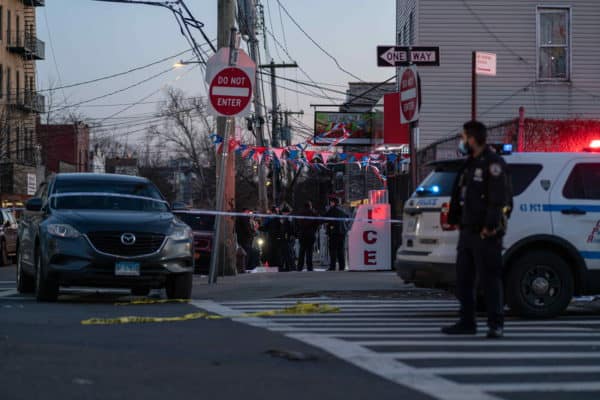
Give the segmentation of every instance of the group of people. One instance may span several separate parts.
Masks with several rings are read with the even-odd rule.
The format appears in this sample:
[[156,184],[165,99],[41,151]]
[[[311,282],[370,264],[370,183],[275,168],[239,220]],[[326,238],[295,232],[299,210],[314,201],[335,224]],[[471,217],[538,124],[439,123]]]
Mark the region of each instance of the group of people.
[[[329,258],[329,270],[335,271],[338,264],[340,272],[345,270],[345,242],[348,229],[348,216],[339,205],[339,199],[332,197],[329,202],[329,206],[326,212],[322,215],[317,212],[310,201],[304,204],[304,208],[297,213],[293,213],[286,205],[282,208],[275,206],[270,209],[269,216],[260,220],[254,217],[252,212],[248,209],[242,210],[248,217],[238,217],[236,221],[236,233],[239,245],[243,248],[246,254],[246,268],[251,269],[262,263],[266,263],[270,266],[279,268],[281,272],[298,271],[303,271],[306,264],[307,271],[314,271],[313,254],[318,232],[321,226],[325,226],[328,238]],[[256,237],[260,235],[266,236],[262,246],[262,252],[254,245]],[[299,251],[296,255],[296,241],[299,245]]]

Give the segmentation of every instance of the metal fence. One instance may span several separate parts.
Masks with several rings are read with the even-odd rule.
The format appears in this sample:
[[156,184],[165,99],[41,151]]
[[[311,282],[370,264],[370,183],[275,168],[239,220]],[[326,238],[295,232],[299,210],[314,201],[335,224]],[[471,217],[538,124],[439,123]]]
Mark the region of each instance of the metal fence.
[[[458,147],[458,143],[460,139],[460,135],[458,133],[437,141],[420,150],[417,156],[419,180],[423,178],[429,173],[431,169],[428,165],[430,162],[444,160],[459,158]],[[518,127],[519,119],[517,118],[512,120],[506,121],[488,128],[488,143],[512,143],[515,148],[517,147]]]

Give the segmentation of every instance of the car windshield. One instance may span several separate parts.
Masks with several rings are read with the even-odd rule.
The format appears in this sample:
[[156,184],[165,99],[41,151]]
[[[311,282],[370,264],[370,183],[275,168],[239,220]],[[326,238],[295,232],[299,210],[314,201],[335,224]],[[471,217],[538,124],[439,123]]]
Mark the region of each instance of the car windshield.
[[194,230],[197,231],[212,231],[214,227],[214,223],[215,217],[213,216],[200,214],[186,213],[175,213],[175,215]]
[[147,182],[132,182],[112,180],[100,181],[74,181],[57,180],[49,205],[54,209],[63,210],[69,209],[88,210],[115,210],[138,211],[153,211],[162,212],[170,209],[155,186]]

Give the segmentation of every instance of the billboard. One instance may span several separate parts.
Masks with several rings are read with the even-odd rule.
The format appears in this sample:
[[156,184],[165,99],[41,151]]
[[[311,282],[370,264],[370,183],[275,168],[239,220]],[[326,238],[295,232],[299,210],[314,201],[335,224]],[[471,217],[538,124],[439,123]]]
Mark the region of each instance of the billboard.
[[374,113],[346,112],[327,112],[315,111],[315,138],[314,143],[325,145],[334,143],[342,138],[345,132],[350,136],[338,144],[343,145],[372,145],[374,122]]

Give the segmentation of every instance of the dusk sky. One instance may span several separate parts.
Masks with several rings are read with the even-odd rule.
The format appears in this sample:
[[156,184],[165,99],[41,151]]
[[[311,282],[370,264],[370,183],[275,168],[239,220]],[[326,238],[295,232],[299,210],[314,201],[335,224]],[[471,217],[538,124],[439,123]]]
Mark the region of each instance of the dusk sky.
[[[38,89],[47,89],[54,81],[54,86],[67,85],[125,71],[176,54],[189,48],[180,33],[173,16],[166,9],[144,6],[104,3],[87,0],[51,0],[38,9],[38,36],[46,42],[46,60],[38,62]],[[338,59],[342,66],[366,81],[382,81],[393,75],[393,70],[376,67],[375,49],[378,44],[393,44],[395,33],[395,0],[366,1],[362,0],[281,0],[283,4],[309,34]],[[275,0],[263,0],[267,28],[272,31],[281,43],[286,43],[291,56],[316,82],[344,85],[353,79],[338,69],[333,61],[308,40],[282,11]],[[179,86],[190,96],[204,95],[203,75],[199,68],[188,67],[172,71],[130,90],[99,100],[83,104],[78,108],[79,112],[97,121],[125,108],[124,104],[136,102],[146,97],[145,103],[161,100],[162,93],[151,94],[166,85]],[[174,58],[153,67],[117,78],[97,83],[54,92],[54,108],[77,103],[124,88],[169,68],[178,58]],[[212,38],[216,38],[217,0],[186,0],[196,18],[205,23],[207,33]],[[279,94],[283,108],[293,110],[302,109],[309,114],[303,120],[312,126],[310,103],[323,103],[328,101],[281,90]],[[157,104],[140,104],[118,115],[127,118],[106,120],[104,124],[113,124],[117,122],[138,123],[156,110]],[[275,43],[268,37],[270,56],[278,62],[290,61],[281,50],[277,51]],[[278,73],[291,79],[308,80],[300,71],[282,70]],[[278,82],[295,90],[308,91],[305,87],[290,83]],[[139,130],[143,125],[132,126],[130,130]],[[331,88],[344,91],[343,87]]]

